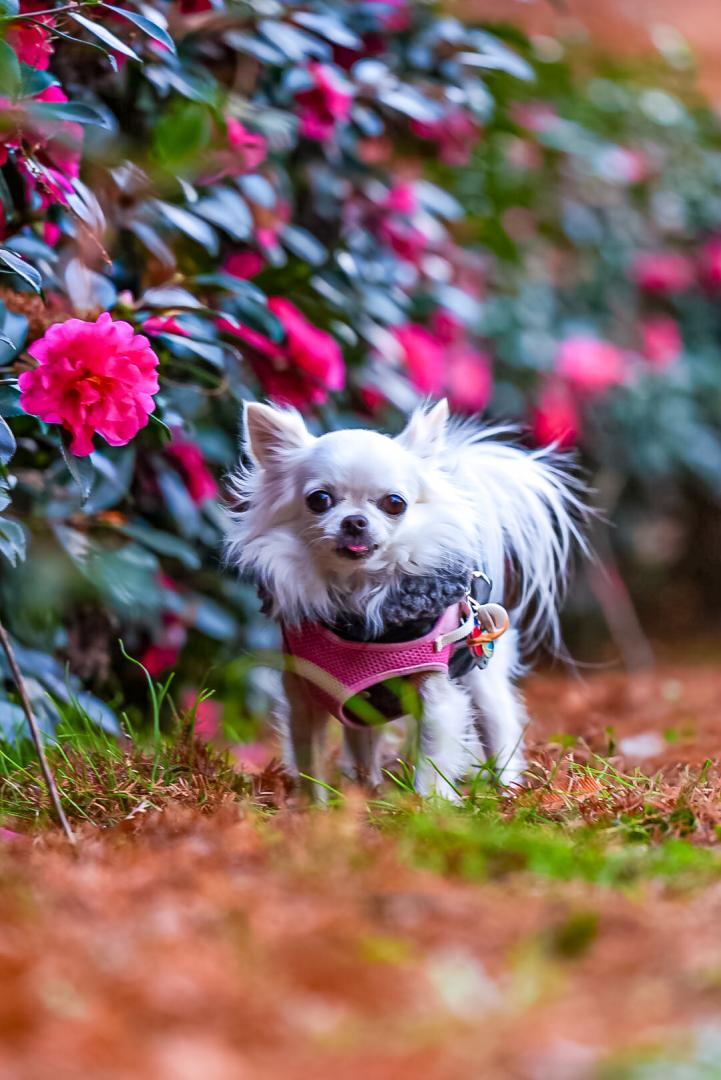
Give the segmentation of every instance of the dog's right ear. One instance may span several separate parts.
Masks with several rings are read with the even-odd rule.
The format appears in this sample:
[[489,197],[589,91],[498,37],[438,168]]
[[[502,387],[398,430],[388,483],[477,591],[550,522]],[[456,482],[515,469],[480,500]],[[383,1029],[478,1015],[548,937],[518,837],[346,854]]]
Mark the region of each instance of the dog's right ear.
[[245,445],[251,456],[261,467],[266,468],[282,461],[289,451],[297,450],[309,445],[313,441],[313,437],[308,431],[300,414],[295,409],[283,409],[256,402],[250,402],[245,405],[244,419]]

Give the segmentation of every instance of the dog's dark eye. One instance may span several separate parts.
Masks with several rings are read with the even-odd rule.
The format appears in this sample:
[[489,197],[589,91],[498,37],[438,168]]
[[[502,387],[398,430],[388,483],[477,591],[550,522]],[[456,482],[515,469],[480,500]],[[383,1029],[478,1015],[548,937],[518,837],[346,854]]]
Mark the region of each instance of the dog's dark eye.
[[306,505],[313,513],[322,514],[328,511],[335,505],[335,501],[333,497],[328,491],[322,490],[318,490],[310,493],[306,496]]
[[383,497],[378,504],[382,511],[391,516],[398,516],[404,513],[407,508],[406,502],[401,495],[391,493]]

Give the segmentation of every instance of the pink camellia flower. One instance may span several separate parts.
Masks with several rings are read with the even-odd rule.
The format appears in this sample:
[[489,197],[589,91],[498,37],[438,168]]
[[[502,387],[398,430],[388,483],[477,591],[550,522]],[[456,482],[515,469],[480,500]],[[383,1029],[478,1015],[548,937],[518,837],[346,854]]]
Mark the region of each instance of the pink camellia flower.
[[393,333],[401,346],[402,360],[416,389],[422,393],[437,396],[444,391],[445,375],[444,354],[442,345],[434,335],[424,327],[417,324],[407,323],[393,329]]
[[365,7],[371,12],[375,14],[381,27],[387,31],[403,31],[409,27],[411,19],[411,5],[408,0],[366,0]]
[[282,324],[286,334],[288,355],[292,365],[310,378],[317,386],[315,401],[325,400],[327,391],[340,391],[345,383],[345,367],[342,352],[336,340],[329,334],[310,323],[293,303],[281,297],[270,297],[267,305]]
[[417,211],[419,206],[417,197],[414,186],[409,183],[402,182],[393,185],[388,192],[382,204],[383,208],[399,214],[411,215]]
[[700,255],[700,271],[703,282],[711,289],[716,290],[721,286],[721,236],[716,236],[707,241],[702,248]]
[[493,383],[491,361],[488,354],[465,346],[450,350],[447,361],[446,390],[450,406],[457,411],[470,414],[482,411],[488,404],[492,393]]
[[466,332],[464,325],[452,312],[444,308],[437,308],[433,313],[430,325],[432,332],[441,343],[447,346],[460,344],[465,340]]
[[207,698],[200,700],[201,696],[200,691],[189,687],[183,690],[180,700],[181,710],[186,713],[194,711],[195,717],[194,733],[196,738],[203,742],[207,742],[222,736],[222,719],[223,709],[221,703],[213,698]]
[[190,333],[180,325],[174,317],[170,316],[151,316],[142,324],[142,328],[145,333],[153,336],[164,333],[169,334],[175,334],[180,336],[189,337]]
[[[54,51],[50,33],[56,24],[52,15],[40,15],[31,23],[23,19],[9,24],[5,33],[5,40],[14,50],[20,62],[41,71],[46,71]],[[29,14],[47,7],[43,2],[34,2],[26,0],[20,4],[20,14]]]
[[694,283],[695,273],[692,261],[681,253],[669,251],[658,251],[639,255],[632,266],[631,274],[637,285],[645,291],[660,294],[675,294],[686,290]]
[[216,498],[218,494],[218,485],[207,464],[200,448],[196,443],[184,437],[180,429],[174,429],[172,442],[166,447],[166,452],[179,466],[183,474],[188,492],[196,505],[200,505],[205,501]]
[[665,368],[673,364],[680,356],[682,349],[682,339],[678,324],[673,317],[662,315],[648,317],[641,322],[642,348],[643,355],[649,363],[658,368]]
[[304,408],[311,404],[321,404],[327,400],[328,392],[342,389],[345,382],[345,365],[339,345],[331,335],[311,324],[293,303],[281,297],[270,297],[267,305],[283,325],[286,337],[285,344],[281,345],[259,332],[241,323],[225,318],[218,319],[218,328],[240,339],[256,355],[251,358],[254,369],[267,394],[274,400]]
[[267,141],[262,134],[249,131],[242,123],[230,116],[225,116],[226,132],[226,145],[212,155],[212,165],[208,173],[204,173],[198,180],[203,184],[211,184],[225,177],[237,177],[253,171],[261,165],[267,156]]
[[240,279],[249,279],[255,276],[264,268],[265,261],[260,253],[248,249],[247,251],[232,253],[225,261],[222,268],[224,272]]
[[32,98],[16,102],[0,98],[0,166],[5,165],[11,150],[14,154],[14,165],[23,178],[28,196],[37,194],[43,209],[55,202],[65,203],[73,188],[72,182],[79,174],[83,130],[81,125],[73,122],[38,116],[35,105],[42,102],[65,103],[69,99],[57,85],[51,85]]
[[543,446],[554,444],[560,448],[568,448],[576,444],[580,431],[580,419],[576,403],[568,388],[564,384],[554,380],[550,382],[542,389],[533,413],[532,431],[536,443]]
[[419,138],[435,142],[438,147],[440,161],[450,165],[464,165],[468,163],[472,151],[480,135],[480,129],[474,118],[461,108],[454,108],[441,118],[432,122],[412,121],[411,129]]
[[578,391],[590,395],[602,393],[611,386],[622,382],[625,378],[626,368],[624,355],[621,350],[612,344],[594,337],[578,336],[568,338],[560,343],[556,358],[556,372]]
[[299,107],[300,131],[304,137],[315,141],[326,142],[332,139],[335,134],[337,125],[346,122],[349,118],[353,96],[348,84],[343,80],[340,71],[329,65],[313,61],[307,65],[306,70],[311,79],[312,85],[296,94],[296,101]]
[[31,344],[28,351],[38,362],[36,367],[20,375],[21,405],[24,410],[48,423],[62,424],[72,435],[71,452],[77,456],[86,456],[93,451],[93,434],[98,433],[112,446],[125,445],[144,427],[155,408],[153,397],[159,389],[157,373],[158,360],[146,337],[136,334],[128,322],[114,321],[106,311],[94,322],[73,319],[52,325],[41,338]]

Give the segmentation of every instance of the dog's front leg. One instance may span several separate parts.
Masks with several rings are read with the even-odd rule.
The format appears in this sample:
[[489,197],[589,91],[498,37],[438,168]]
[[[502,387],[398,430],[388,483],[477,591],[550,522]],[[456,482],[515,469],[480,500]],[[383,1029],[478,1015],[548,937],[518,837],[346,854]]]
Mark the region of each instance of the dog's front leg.
[[327,790],[322,784],[314,781],[323,781],[325,774],[324,763],[325,739],[329,717],[327,712],[314,701],[304,680],[290,673],[284,673],[283,684],[288,706],[284,736],[284,761],[289,770],[298,778],[300,789],[317,802],[326,802]]
[[459,801],[457,782],[469,766],[470,761],[469,750],[473,732],[472,711],[469,699],[463,690],[452,682],[446,673],[430,673],[424,677],[420,690],[422,713],[420,724],[420,751],[415,776],[416,788],[421,795],[438,794],[454,801]]

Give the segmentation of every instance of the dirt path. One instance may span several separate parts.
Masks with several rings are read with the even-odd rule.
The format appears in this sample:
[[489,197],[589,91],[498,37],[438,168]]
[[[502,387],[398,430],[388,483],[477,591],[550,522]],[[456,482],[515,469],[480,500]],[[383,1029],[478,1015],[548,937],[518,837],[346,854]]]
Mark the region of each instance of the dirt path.
[[[539,1080],[632,1076],[617,1055],[643,1046],[688,1047],[695,1037],[708,1038],[721,1008],[721,879],[649,881],[618,889],[510,870],[473,881],[413,867],[402,832],[390,836],[369,825],[363,801],[352,796],[343,811],[263,813],[231,800],[211,817],[173,804],[162,813],[141,814],[112,831],[85,826],[77,857],[55,836],[0,842],[0,1079],[26,1080],[213,1080],[305,1077],[380,1080],[518,1077]],[[617,740],[667,732],[649,769],[682,761],[697,762],[720,749],[721,725],[716,725],[721,675],[688,667],[630,681],[608,675],[579,686],[554,675],[532,679],[528,692],[538,717],[532,733],[537,746],[564,730],[606,749],[609,722],[617,728]]]

